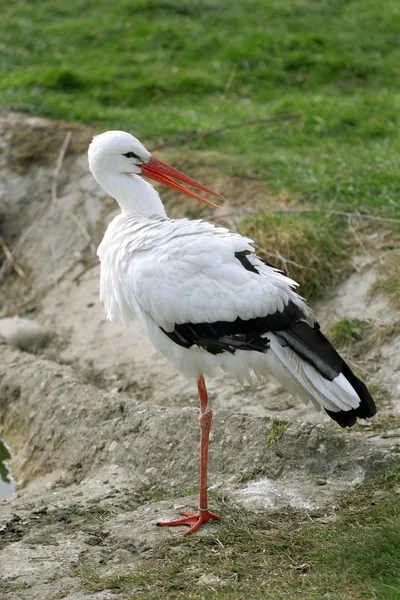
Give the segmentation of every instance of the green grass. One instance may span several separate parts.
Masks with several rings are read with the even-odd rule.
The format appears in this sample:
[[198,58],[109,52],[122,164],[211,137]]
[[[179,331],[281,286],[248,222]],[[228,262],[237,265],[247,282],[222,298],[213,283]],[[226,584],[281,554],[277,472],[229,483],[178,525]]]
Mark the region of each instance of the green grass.
[[[316,600],[323,598],[337,600],[400,599],[400,468],[398,464],[344,496],[337,507],[325,515],[319,512],[310,513],[306,519],[304,513],[288,510],[257,516],[231,506],[225,507],[226,513],[218,528],[218,537],[193,535],[186,539],[174,538],[160,543],[150,557],[136,561],[132,568],[116,575],[102,576],[98,569],[84,565],[77,571],[85,587],[91,590],[115,589],[124,592],[127,598],[177,598],[200,599],[223,598],[227,600],[250,598],[254,599],[305,598]],[[221,579],[223,586],[216,588],[199,586],[199,579],[204,573]]]
[[268,448],[276,444],[284,435],[286,430],[290,424],[288,421],[280,420],[275,420],[272,424],[268,432],[267,437],[267,442],[266,444]]
[[0,105],[15,110],[89,123],[99,128],[124,127],[150,142],[217,125],[274,114],[297,112],[302,116],[296,121],[238,129],[188,145],[229,155],[233,161],[218,161],[219,168],[267,180],[275,189],[288,188],[319,203],[343,205],[368,211],[377,207],[392,215],[397,208],[389,201],[397,199],[400,186],[398,178],[400,142],[398,132],[399,99],[397,80],[400,51],[398,43],[400,8],[396,2],[386,2],[384,11],[370,0],[332,2],[325,0],[276,0],[267,4],[261,0],[233,0],[228,7],[220,0],[162,0],[120,1],[113,3],[73,0],[67,4],[58,0],[48,0],[39,4],[24,1],[4,7],[0,28],[2,77],[0,81]]
[[5,465],[4,463],[9,460],[11,459],[11,455],[8,449],[0,438],[0,479],[7,483],[10,483],[10,479],[8,470]]
[[[151,146],[183,135],[238,121],[294,112],[300,114],[297,120],[234,129],[185,144],[175,152],[175,163],[192,171],[208,169],[209,176],[222,175],[266,181],[272,198],[285,190],[297,205],[322,210],[351,211],[399,219],[400,173],[400,141],[399,130],[400,96],[398,89],[400,5],[393,0],[383,6],[371,0],[344,1],[316,0],[232,0],[228,5],[220,0],[149,0],[106,2],[90,0],[46,0],[40,3],[23,1],[3,6],[0,28],[0,107],[88,124],[99,131],[110,128],[126,128]],[[277,231],[299,229],[299,243],[292,248],[296,256],[310,245],[319,262],[317,275],[327,267],[320,280],[312,271],[294,272],[305,286],[303,294],[320,295],[327,291],[327,277],[332,273],[332,284],[346,274],[353,246],[348,246],[348,222],[319,212],[309,215],[260,216],[254,227],[260,229],[260,220]],[[243,206],[250,205],[243,185]],[[270,235],[257,240],[262,247]]]
[[335,322],[328,330],[328,337],[334,346],[349,347],[353,344],[360,341],[364,338],[369,325],[368,322],[355,318],[344,318]]

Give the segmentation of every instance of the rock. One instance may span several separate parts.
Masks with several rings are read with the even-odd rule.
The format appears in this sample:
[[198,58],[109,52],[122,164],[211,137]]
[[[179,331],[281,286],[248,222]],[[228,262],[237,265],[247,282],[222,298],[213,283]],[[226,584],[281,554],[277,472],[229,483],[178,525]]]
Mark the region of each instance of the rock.
[[50,330],[36,321],[18,317],[4,318],[0,320],[0,339],[4,338],[9,345],[13,346],[25,351],[33,353],[45,347],[53,336]]
[[225,586],[228,583],[219,577],[212,574],[208,574],[204,573],[205,574],[201,575],[197,582],[197,585],[203,587],[211,588],[212,589]]

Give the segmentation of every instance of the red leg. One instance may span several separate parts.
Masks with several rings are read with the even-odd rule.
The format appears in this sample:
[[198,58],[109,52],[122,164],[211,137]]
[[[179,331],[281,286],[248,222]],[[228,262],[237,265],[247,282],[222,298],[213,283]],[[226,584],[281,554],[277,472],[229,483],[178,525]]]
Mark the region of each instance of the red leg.
[[184,518],[166,522],[160,522],[156,525],[163,526],[188,525],[190,529],[183,535],[189,535],[198,529],[204,523],[211,519],[219,520],[221,517],[208,511],[207,483],[207,475],[208,455],[209,437],[211,426],[212,416],[212,412],[208,407],[208,397],[204,377],[200,376],[197,382],[200,401],[200,408],[199,423],[201,430],[200,455],[200,500],[199,513],[194,514],[186,511],[181,512]]

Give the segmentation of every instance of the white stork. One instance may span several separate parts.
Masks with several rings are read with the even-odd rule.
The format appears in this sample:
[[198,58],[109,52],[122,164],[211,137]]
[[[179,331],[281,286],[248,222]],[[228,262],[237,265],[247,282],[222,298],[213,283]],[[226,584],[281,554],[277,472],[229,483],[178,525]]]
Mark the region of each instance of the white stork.
[[270,373],[295,396],[324,409],[342,428],[352,426],[358,418],[372,417],[377,409],[365,385],[358,379],[324,336],[306,303],[295,291],[297,284],[281,271],[264,262],[256,255],[250,239],[200,220],[169,219],[158,193],[141,175],[166,185],[212,206],[217,206],[175,180],[223,199],[220,195],[155,158],[135,137],[123,131],[108,131],[94,138],[88,152],[90,170],[101,187],[118,202],[121,212],[110,224],[98,249],[101,266],[100,292],[108,320],[118,319],[127,325],[137,315],[155,347],[179,370],[190,378],[196,379],[200,400],[200,505],[198,514],[183,512],[184,517],[170,522],[162,522],[157,525],[189,525],[185,535],[190,534],[210,519],[221,518],[208,510],[207,489],[208,444],[212,415],[208,402],[204,376],[211,376],[220,369],[241,381],[264,378]]

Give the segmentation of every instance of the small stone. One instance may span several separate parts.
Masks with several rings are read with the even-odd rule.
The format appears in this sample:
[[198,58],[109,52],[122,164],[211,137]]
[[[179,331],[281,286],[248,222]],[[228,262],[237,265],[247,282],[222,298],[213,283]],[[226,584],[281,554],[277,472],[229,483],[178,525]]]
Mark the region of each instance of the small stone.
[[327,484],[327,480],[322,478],[318,478],[317,480],[316,478],[316,484],[320,486],[328,485]]
[[213,589],[218,587],[222,587],[226,585],[226,582],[219,577],[212,574],[208,574],[204,573],[205,574],[201,575],[197,582],[197,585]]
[[60,364],[67,365],[71,365],[77,361],[77,359],[72,350],[69,348],[59,354],[59,360]]
[[113,554],[113,559],[112,559],[114,563],[128,563],[132,561],[133,555],[131,551],[121,548],[117,548]]
[[95,546],[101,545],[103,542],[102,538],[98,536],[94,535],[90,535],[85,539],[85,543],[88,545]]
[[386,439],[389,438],[393,438],[400,437],[400,430],[398,429],[394,430],[389,430],[385,432],[382,434],[382,438]]
[[50,340],[53,334],[49,329],[33,320],[17,317],[0,319],[0,336],[4,337],[9,345],[13,346],[28,352],[35,352],[45,347]]
[[327,453],[326,445],[323,443],[321,443],[318,448],[317,451],[318,453],[322,455],[326,455]]

